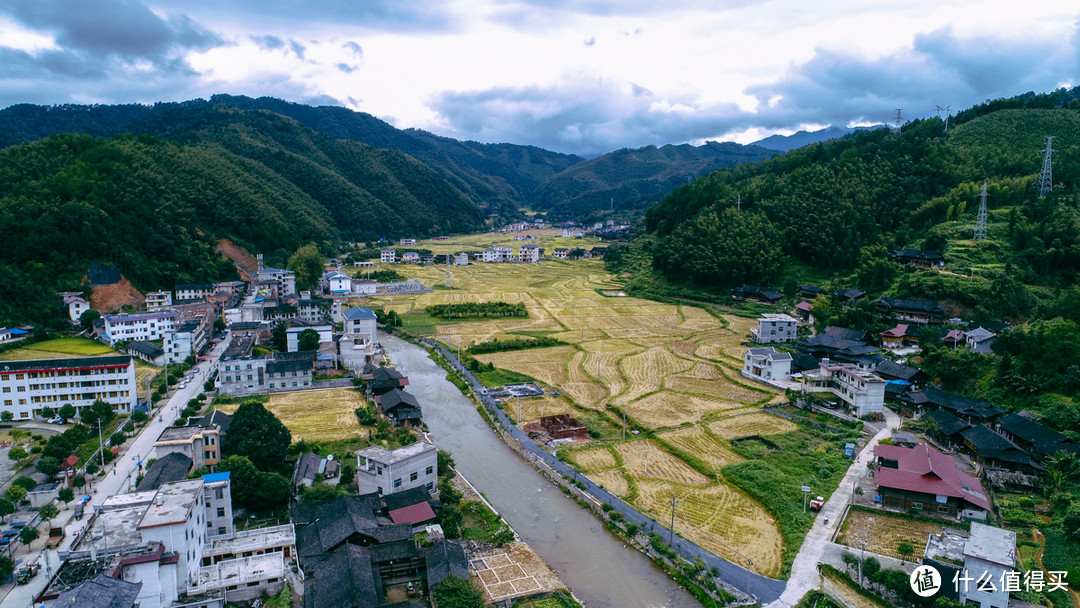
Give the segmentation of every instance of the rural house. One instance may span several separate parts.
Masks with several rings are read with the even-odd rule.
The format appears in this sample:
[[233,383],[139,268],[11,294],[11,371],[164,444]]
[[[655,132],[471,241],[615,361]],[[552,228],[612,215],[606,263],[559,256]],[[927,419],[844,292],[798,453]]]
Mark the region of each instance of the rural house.
[[769,382],[789,379],[791,371],[792,357],[790,353],[779,353],[771,347],[753,348],[747,350],[744,355],[744,364],[741,374],[746,377],[757,380]]
[[928,444],[920,444],[913,448],[887,445],[878,445],[873,449],[877,465],[873,475],[884,505],[906,511],[911,510],[926,513],[935,513],[954,517],[958,515],[966,519],[984,520],[992,507],[979,480],[958,470],[952,457],[941,453]]
[[360,493],[378,492],[382,495],[387,495],[413,488],[423,487],[429,491],[433,490],[437,482],[437,449],[434,444],[420,441],[391,451],[379,446],[373,446],[357,451],[358,463],[358,487]]
[[882,317],[897,320],[895,321],[923,324],[939,324],[944,321],[946,312],[944,307],[935,302],[931,301],[897,298],[880,298],[877,303],[878,314]]
[[762,344],[791,342],[797,339],[799,321],[789,315],[780,313],[767,313],[758,319],[758,328],[751,328],[751,337],[753,341]]

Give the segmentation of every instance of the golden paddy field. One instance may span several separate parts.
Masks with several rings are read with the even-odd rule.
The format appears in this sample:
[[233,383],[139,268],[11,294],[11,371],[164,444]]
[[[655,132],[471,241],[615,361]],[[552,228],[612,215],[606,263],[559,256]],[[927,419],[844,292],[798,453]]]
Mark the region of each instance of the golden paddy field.
[[[542,414],[571,413],[581,416],[594,409],[618,428],[624,412],[631,422],[657,432],[657,441],[617,437],[566,453],[578,468],[613,493],[620,492],[635,507],[659,521],[668,521],[672,492],[681,502],[675,518],[678,533],[735,562],[751,556],[758,571],[771,577],[781,573],[783,544],[774,519],[764,508],[714,474],[706,475],[675,454],[686,453],[716,471],[743,459],[731,449],[730,439],[751,434],[770,434],[791,431],[791,422],[761,412],[761,405],[783,398],[777,391],[747,381],[738,374],[752,320],[729,315],[717,316],[696,306],[605,295],[622,289],[600,260],[546,260],[539,264],[477,264],[452,268],[454,290],[444,289],[445,267],[397,266],[397,270],[436,289],[430,294],[373,298],[369,304],[395,310],[405,318],[433,304],[504,301],[525,303],[530,317],[438,324],[431,333],[452,348],[501,339],[548,336],[568,343],[564,346],[477,355],[477,360],[530,376],[563,396],[521,400],[521,423],[537,421]],[[476,235],[453,241],[426,241],[417,245],[443,254],[513,242],[493,240],[491,235]],[[512,419],[517,419],[517,402],[511,401],[504,406]],[[553,245],[591,247],[593,243],[572,242]],[[551,248],[552,238],[537,243]]]
[[[290,430],[293,443],[303,440],[310,442],[326,442],[353,439],[366,433],[371,427],[361,426],[355,413],[356,409],[367,404],[359,392],[351,388],[318,390],[272,394],[266,407]],[[240,404],[216,405],[221,410],[232,414]]]

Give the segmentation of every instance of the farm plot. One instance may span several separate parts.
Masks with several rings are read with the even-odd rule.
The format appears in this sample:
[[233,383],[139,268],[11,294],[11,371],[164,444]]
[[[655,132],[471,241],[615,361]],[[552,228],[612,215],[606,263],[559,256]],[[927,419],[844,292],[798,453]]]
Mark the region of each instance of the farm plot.
[[638,423],[651,428],[659,428],[700,421],[708,414],[719,411],[747,407],[743,404],[722,402],[698,396],[681,394],[668,390],[648,395],[623,407]]
[[790,421],[775,415],[762,412],[756,412],[750,414],[733,416],[721,419],[709,424],[709,429],[718,436],[727,439],[752,436],[766,436],[792,432],[798,429],[797,425]]
[[664,450],[651,441],[645,440],[639,440],[617,444],[616,448],[622,457],[625,471],[639,479],[657,478],[690,486],[698,486],[710,483],[712,480],[692,468],[682,460]]
[[635,506],[659,521],[668,521],[671,511],[670,501],[673,495],[679,500],[675,513],[675,528],[680,535],[692,539],[702,547],[737,563],[745,563],[747,557],[753,559],[757,571],[767,576],[775,576],[780,573],[783,543],[774,519],[758,504],[730,486],[719,484],[701,488],[688,488],[679,484],[658,480],[638,480],[638,496],[634,501]]
[[694,364],[688,360],[678,358],[662,347],[653,347],[643,352],[628,356],[621,360],[620,365],[622,375],[629,380],[629,387],[615,398],[615,402],[619,404],[625,404],[640,396],[659,390],[662,386],[664,379],[670,375],[684,371]]
[[607,447],[598,447],[571,451],[568,456],[579,466],[583,469],[589,471],[591,476],[593,471],[599,471],[611,468],[616,466],[617,462],[614,456]]
[[[567,414],[576,415],[576,410],[572,403],[560,397],[545,396],[540,398],[520,399],[520,408],[522,423],[535,422],[539,421],[542,416],[550,416],[560,414]],[[503,408],[511,419],[517,421],[518,411],[518,400],[511,397],[504,401]]]
[[[291,431],[293,443],[303,440],[310,442],[333,441],[345,440],[358,437],[370,427],[361,427],[355,413],[356,409],[367,404],[360,393],[353,388],[332,389],[271,394],[267,408]],[[230,413],[239,408],[238,404],[216,406],[221,410]]]
[[732,450],[730,444],[709,434],[698,425],[662,432],[659,436],[668,442],[712,466],[717,471],[727,465],[739,462],[745,459]]
[[603,471],[591,472],[588,475],[589,478],[609,492],[621,498],[628,496],[630,492],[630,486],[621,469],[615,468],[611,468]]
[[897,550],[899,543],[905,540],[921,550],[926,544],[928,536],[932,534],[941,534],[942,522],[918,521],[907,518],[892,516],[884,512],[866,512],[858,509],[849,511],[836,542],[857,548],[864,539],[867,543],[866,550],[900,559],[905,559]]
[[491,362],[497,367],[525,374],[551,386],[558,386],[566,376],[564,362],[571,357],[575,350],[572,346],[559,346],[553,347],[477,355],[477,359],[484,363]]
[[701,331],[721,329],[722,327],[719,321],[707,311],[699,308],[682,305],[678,308],[683,316],[683,321],[677,326],[681,329],[690,330],[696,332]]

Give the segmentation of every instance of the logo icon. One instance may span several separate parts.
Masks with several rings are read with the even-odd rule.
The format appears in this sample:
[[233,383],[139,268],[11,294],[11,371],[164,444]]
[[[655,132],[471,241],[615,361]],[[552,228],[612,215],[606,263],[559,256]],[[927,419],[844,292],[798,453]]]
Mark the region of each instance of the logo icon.
[[911,588],[919,597],[929,597],[934,595],[941,587],[941,576],[938,570],[932,566],[924,565],[916,568],[911,574],[909,579]]

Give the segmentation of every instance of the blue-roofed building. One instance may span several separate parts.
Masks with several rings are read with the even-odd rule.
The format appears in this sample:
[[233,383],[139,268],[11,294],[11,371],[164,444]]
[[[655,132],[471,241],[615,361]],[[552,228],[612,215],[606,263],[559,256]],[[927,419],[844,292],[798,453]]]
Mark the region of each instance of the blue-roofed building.
[[233,534],[235,530],[233,523],[233,512],[231,498],[230,472],[221,472],[203,475],[204,487],[204,501],[206,508],[207,536],[213,536],[227,534]]
[[367,307],[353,307],[343,311],[344,323],[344,332],[347,334],[357,334],[370,336],[373,341],[376,333],[376,317],[373,311]]

